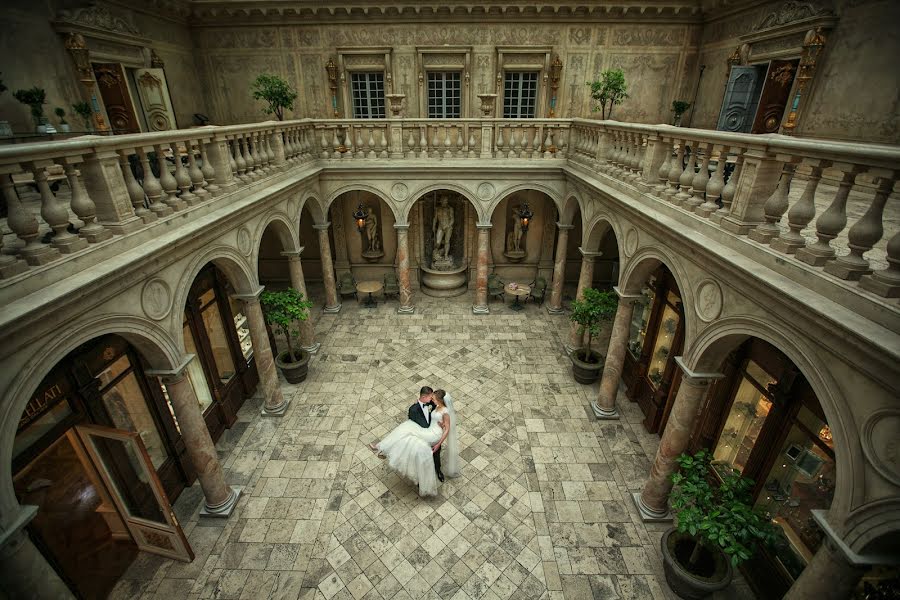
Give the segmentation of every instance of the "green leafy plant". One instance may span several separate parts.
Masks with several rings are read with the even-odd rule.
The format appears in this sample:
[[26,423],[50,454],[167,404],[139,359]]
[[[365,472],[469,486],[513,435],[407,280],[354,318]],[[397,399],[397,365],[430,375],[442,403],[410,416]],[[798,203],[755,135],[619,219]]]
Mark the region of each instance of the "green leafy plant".
[[620,104],[629,97],[627,90],[627,85],[624,74],[623,69],[612,69],[601,72],[599,79],[592,82],[586,82],[591,89],[590,95],[592,99],[598,103],[591,109],[595,111],[600,110],[602,119],[606,119],[611,118],[612,111],[614,106]]
[[618,305],[618,298],[615,292],[609,291],[602,292],[592,288],[585,288],[581,299],[573,301],[570,319],[579,325],[579,336],[583,336],[587,332],[587,343],[585,347],[576,351],[576,356],[590,363],[590,350],[593,336],[598,334],[603,323],[610,321],[615,316]]
[[672,101],[672,109],[671,109],[674,114],[673,121],[673,125],[678,125],[683,114],[690,108],[691,104],[687,102],[679,100]]
[[59,119],[60,124],[67,124],[67,121],[65,119],[65,111],[62,107],[59,107],[55,108],[54,112]]
[[44,89],[36,87],[32,87],[34,88],[18,90],[14,93],[14,97],[20,102],[30,107],[32,117],[34,118],[36,124],[40,125],[44,117],[43,106],[46,101],[46,93]]
[[89,131],[93,111],[90,104],[85,101],[80,101],[72,104],[72,110],[84,120],[85,126]]
[[291,362],[297,362],[298,354],[294,347],[294,336],[299,336],[298,322],[307,320],[312,303],[304,298],[300,292],[293,288],[280,291],[265,291],[260,295],[260,300],[266,321],[271,325],[277,328],[286,336]]
[[[0,95],[8,89],[3,82],[2,78],[0,78]],[[2,72],[0,72],[0,75],[2,75]]]
[[673,473],[671,479],[674,485],[670,498],[671,506],[676,515],[677,531],[691,535],[695,542],[688,564],[684,566],[689,570],[696,565],[703,547],[721,549],[735,567],[751,557],[759,543],[773,544],[777,537],[777,530],[762,514],[751,507],[751,491],[754,483],[751,479],[742,477],[734,470],[721,474],[722,482],[718,485],[711,484],[709,479],[711,455],[708,450],[701,450],[694,455],[682,454],[677,460],[680,466],[679,472]]
[[283,120],[285,108],[293,110],[293,104],[298,95],[297,91],[290,86],[284,79],[277,75],[261,74],[256,79],[252,85],[253,93],[253,98],[257,100],[263,99],[267,103],[267,107],[263,110],[268,114],[274,113],[279,120]]

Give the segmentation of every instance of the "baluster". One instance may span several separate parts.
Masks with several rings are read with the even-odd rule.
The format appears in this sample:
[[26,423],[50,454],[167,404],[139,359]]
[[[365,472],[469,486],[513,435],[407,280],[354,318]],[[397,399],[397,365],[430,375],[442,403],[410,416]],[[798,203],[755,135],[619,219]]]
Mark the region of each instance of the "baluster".
[[691,181],[691,197],[684,202],[684,207],[690,211],[694,211],[705,202],[705,198],[706,188],[710,179],[709,172],[709,164],[712,145],[697,143],[697,149],[698,153],[702,151],[703,156],[699,169]]
[[288,165],[293,162],[293,158],[299,151],[299,145],[295,146],[294,143],[294,138],[297,132],[298,131],[294,128],[287,127],[281,132],[275,132],[274,135],[281,135],[285,161],[286,165]]
[[[188,172],[193,188],[193,192],[196,197],[198,202],[208,199],[209,193],[205,188],[206,184],[203,174],[196,160],[193,141],[187,140],[185,143],[187,148],[189,168]],[[197,146],[203,146],[198,142]]]
[[835,257],[835,250],[830,244],[831,240],[837,237],[847,224],[846,205],[849,193],[855,181],[856,176],[862,170],[857,166],[852,166],[847,170],[842,172],[842,178],[831,204],[816,221],[816,231],[817,241],[797,251],[796,256],[801,261],[814,266],[823,266]]
[[253,180],[247,172],[247,164],[243,149],[244,141],[242,136],[236,135],[231,142],[234,150],[234,155],[233,157],[236,169],[238,179],[245,183],[248,183]]
[[510,132],[507,157],[510,158],[514,158],[518,157],[521,149],[520,142],[520,137],[515,134],[520,130],[520,126],[511,124],[509,134]]
[[238,178],[238,171],[237,164],[234,157],[235,149],[236,144],[233,138],[230,141],[226,136],[226,143],[228,150],[229,155],[228,160],[232,175],[236,178]]
[[78,235],[89,243],[97,243],[111,238],[113,233],[96,221],[96,205],[90,197],[79,176],[74,163],[66,159],[60,159],[59,163],[63,166],[71,194],[70,205],[73,211],[84,224],[78,231]]
[[432,137],[430,146],[429,151],[429,156],[435,158],[440,157],[439,144],[439,140],[438,131],[440,126],[435,124],[431,126]]
[[872,272],[871,266],[868,260],[863,257],[864,253],[870,250],[879,241],[883,234],[882,220],[884,207],[896,181],[897,173],[893,172],[890,177],[878,177],[876,182],[877,186],[873,200],[866,212],[848,231],[848,246],[851,252],[845,256],[840,256],[825,266],[825,272],[845,280],[855,281]]
[[406,158],[415,158],[416,154],[416,140],[415,129],[411,128],[408,130],[407,147]]
[[180,200],[187,203],[188,205],[192,205],[198,200],[197,196],[189,190],[192,184],[190,176],[184,167],[180,155],[178,141],[170,143],[175,165],[175,177],[176,185],[181,192],[180,196]]
[[243,158],[246,166],[246,171],[245,173],[249,182],[257,180],[261,175],[257,167],[257,163],[251,151],[251,136],[248,134],[240,134],[241,146]]
[[135,178],[130,164],[128,152],[123,150],[119,150],[120,166],[125,184],[135,215],[142,219],[145,224],[157,220],[157,215],[149,210],[144,205],[144,191]]
[[354,156],[354,147],[353,130],[352,126],[348,125],[344,131],[344,141],[345,151],[342,153],[341,158],[346,159],[352,159]]
[[691,197],[690,187],[695,176],[696,159],[699,148],[699,143],[688,140],[685,142],[686,152],[690,150],[689,158],[679,178],[680,191],[673,197],[673,203],[680,206],[686,200]]
[[327,129],[322,126],[321,131],[320,145],[321,149],[320,158],[327,159],[331,156],[330,150],[329,141],[326,135]]
[[788,207],[791,182],[795,172],[796,165],[792,162],[786,162],[783,166],[782,172],[777,186],[764,205],[764,214],[765,222],[760,224],[753,230],[749,232],[749,238],[761,243],[767,244],[780,233],[778,224]]
[[886,248],[888,267],[874,272],[870,275],[863,276],[860,281],[860,287],[886,298],[895,298],[900,297],[900,231],[889,240]]
[[281,134],[273,130],[271,130],[260,134],[264,140],[264,150],[266,154],[267,166],[272,173],[282,170],[276,164],[276,157],[272,142],[272,136]]
[[801,196],[788,211],[788,231],[781,232],[779,236],[771,241],[771,246],[774,250],[788,254],[792,254],[806,245],[806,240],[800,233],[815,216],[815,193],[821,179],[822,167],[830,166],[830,161],[809,160],[811,170],[807,183]]
[[531,158],[541,158],[541,132],[539,126],[534,126],[534,135],[531,144]]
[[[2,252],[3,240],[3,236],[0,234],[0,278],[7,279],[28,271],[28,263],[15,256]],[[9,174],[4,173],[0,175],[0,185],[3,189],[3,196],[7,201],[8,215],[12,215],[9,199],[13,196],[13,203],[19,203]]]
[[87,247],[88,242],[68,231],[69,224],[69,212],[64,203],[59,200],[50,188],[46,169],[37,162],[30,162],[29,166],[33,173],[35,182],[41,197],[41,216],[54,232],[51,245],[63,253],[72,253]]
[[620,150],[620,133],[617,131],[609,131],[610,141],[610,151],[607,157],[607,162],[605,166],[604,172],[611,176],[616,176],[619,170],[617,163],[619,162]]
[[339,136],[338,127],[336,126],[331,128],[332,130],[332,157],[339,160],[342,156],[341,150],[344,149]]
[[[206,144],[198,140],[198,145],[201,155],[201,160],[202,164],[200,170],[205,181],[204,190],[213,196],[218,196],[221,192],[221,188],[215,182],[217,179],[215,169],[212,164],[208,159]],[[233,157],[229,154],[232,172],[234,173]],[[224,173],[222,179],[226,179]]]
[[678,145],[675,158],[672,162],[668,175],[667,186],[663,194],[664,199],[670,202],[674,202],[674,198],[677,193],[680,179],[683,169],[683,163],[686,146],[685,140],[673,140]]
[[725,186],[724,175],[724,170],[727,159],[727,146],[707,146],[708,151],[711,147],[714,153],[718,147],[718,155],[715,172],[709,180],[706,188],[705,201],[695,209],[695,213],[708,217],[718,209],[717,199],[720,197]]
[[[739,147],[732,148],[736,155],[735,166],[724,187],[721,194],[722,202],[722,207],[711,215],[711,220],[716,223],[720,223],[724,217],[730,214],[732,203],[740,180],[740,176],[744,159],[743,152],[743,148]],[[723,147],[724,151],[728,147]]]
[[444,147],[443,158],[449,158],[452,156],[451,147],[451,125],[445,123],[444,128],[444,139],[443,143]]
[[178,182],[169,170],[164,152],[166,147],[161,144],[157,144],[154,148],[156,153],[157,162],[160,172],[159,181],[166,195],[163,201],[175,211],[181,210],[187,207],[187,203],[179,199],[177,195],[178,189]]
[[369,127],[368,132],[368,149],[367,158],[376,158],[377,154],[375,150],[375,140],[374,127]]
[[[366,153],[362,137],[361,125],[356,125],[352,127],[352,129],[355,135],[355,145],[356,151],[354,155],[355,158],[366,158]],[[372,148],[374,144],[368,147]]]
[[560,130],[558,137],[559,144],[558,145],[558,158],[566,158],[568,154],[570,129],[561,125],[556,125],[555,127]]
[[551,127],[547,126],[545,128],[544,149],[543,158],[554,158],[553,137],[553,131]]
[[456,126],[455,130],[456,132],[456,157],[464,157],[464,146],[465,138],[463,126],[462,124]]
[[523,126],[522,131],[522,137],[521,141],[522,147],[522,151],[520,155],[521,158],[530,158],[533,156],[532,137],[529,133],[529,126]]
[[468,158],[477,158],[475,132],[478,127],[470,124],[466,126],[468,131],[468,138],[467,142],[468,152]]
[[387,135],[388,127],[387,123],[380,128],[381,135],[379,144],[381,149],[379,153],[379,158],[389,158],[388,145],[388,140]]
[[[41,236],[39,232],[39,223],[32,213],[23,206],[15,190],[10,174],[3,172],[0,176],[0,182],[7,205],[7,225],[25,245],[19,251],[20,256],[31,266],[39,266],[49,263],[61,257],[59,250],[41,242]],[[14,266],[10,264],[10,271],[22,271],[21,266]]]
[[427,124],[423,124],[419,126],[419,158],[427,158],[429,155],[428,149],[427,134]]
[[497,123],[497,128],[496,149],[497,153],[496,156],[500,159],[503,155],[504,138],[503,140],[504,123]]
[[642,134],[635,132],[629,137],[632,141],[630,148],[631,150],[630,155],[629,168],[632,174],[630,178],[633,183],[641,179],[641,169],[643,141]]
[[142,186],[149,203],[149,209],[155,213],[158,217],[163,217],[171,214],[175,211],[170,207],[162,202],[163,190],[162,186],[152,171],[148,155],[144,148],[137,148],[143,172],[143,177]]
[[661,138],[660,143],[666,146],[665,158],[663,162],[660,166],[657,173],[658,183],[653,188],[654,195],[660,198],[663,198],[663,193],[666,188],[667,179],[673,158],[673,150],[672,141],[667,142]]
[[265,147],[265,135],[261,132],[252,132],[252,146],[253,156],[256,163],[257,171],[259,171],[261,177],[268,176],[271,170],[268,161],[268,156]]

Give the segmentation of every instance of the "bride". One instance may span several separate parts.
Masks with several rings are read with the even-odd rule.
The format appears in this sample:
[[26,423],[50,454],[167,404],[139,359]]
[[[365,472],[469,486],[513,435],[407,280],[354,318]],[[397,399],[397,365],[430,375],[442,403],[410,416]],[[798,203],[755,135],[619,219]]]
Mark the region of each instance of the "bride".
[[396,427],[378,443],[368,445],[373,451],[387,458],[388,464],[391,468],[418,485],[420,496],[436,496],[438,483],[433,454],[440,451],[443,444],[445,451],[445,460],[443,469],[447,476],[454,477],[459,475],[459,455],[458,436],[456,430],[457,421],[451,396],[443,390],[435,390],[431,396],[435,407],[430,416],[430,423],[428,427],[423,427],[411,420],[407,420]]

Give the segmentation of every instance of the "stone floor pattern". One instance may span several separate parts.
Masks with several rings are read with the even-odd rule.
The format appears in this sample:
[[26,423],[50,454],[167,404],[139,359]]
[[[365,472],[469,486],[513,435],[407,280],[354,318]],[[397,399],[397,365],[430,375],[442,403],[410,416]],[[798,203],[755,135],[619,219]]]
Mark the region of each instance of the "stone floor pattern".
[[[569,360],[560,352],[569,321],[530,304],[519,314],[493,301],[491,316],[472,316],[470,296],[438,300],[417,294],[415,315],[396,315],[396,301],[363,310],[351,297],[338,315],[317,315],[317,337],[323,346],[311,363],[309,379],[298,385],[283,384],[284,394],[293,400],[285,418],[260,418],[257,399],[247,400],[237,424],[217,443],[229,483],[245,487],[237,509],[227,521],[197,517],[202,498],[197,484],[183,493],[174,506],[197,558],[191,564],[177,563],[142,554],[114,591],[113,598],[268,598],[314,600],[441,599],[465,600],[550,599],[669,599],[657,546],[665,525],[643,525],[628,494],[641,488],[659,439],[643,430],[640,410],[620,393],[621,422],[597,422],[587,410],[598,388],[574,383]],[[418,499],[415,486],[394,474],[365,447],[401,422],[423,383],[452,392],[460,418],[462,476],[444,482],[436,499]],[[744,597],[747,591],[736,584],[722,598]]]

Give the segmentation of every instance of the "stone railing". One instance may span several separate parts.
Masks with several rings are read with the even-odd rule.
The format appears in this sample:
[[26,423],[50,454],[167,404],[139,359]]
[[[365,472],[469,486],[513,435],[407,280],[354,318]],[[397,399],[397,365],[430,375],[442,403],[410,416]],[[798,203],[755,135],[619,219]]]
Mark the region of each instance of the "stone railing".
[[[900,230],[897,226],[898,207],[892,206],[888,219],[884,211],[900,172],[900,147],[802,139],[777,135],[750,135],[674,127],[580,120],[572,121],[569,160],[633,185],[642,192],[679,207],[727,231],[773,249],[787,260],[795,260],[819,269],[824,276],[852,282],[877,295],[892,298],[900,296]],[[885,226],[890,224],[889,239],[881,251],[883,268],[877,270],[864,255],[883,239]],[[858,217],[848,213],[848,199],[851,194],[862,199],[864,209]],[[801,194],[790,194],[797,171],[805,182]],[[825,170],[833,184],[819,190]],[[847,252],[836,252],[835,239],[840,237]],[[786,226],[779,224],[786,213]]]
[[[884,209],[900,169],[900,149],[894,147],[805,140],[776,135],[748,135],[664,126],[650,126],[604,121],[545,119],[523,120],[485,119],[430,120],[393,118],[373,120],[294,120],[105,137],[90,136],[59,142],[13,145],[0,148],[0,181],[7,207],[8,234],[0,254],[0,289],[6,299],[28,294],[33,286],[9,290],[35,273],[123,236],[153,228],[173,215],[226,194],[266,188],[264,181],[295,166],[351,161],[475,159],[558,160],[557,164],[609,176],[652,198],[679,206],[691,215],[820,270],[823,276],[856,282],[864,290],[886,297],[900,296],[900,233],[889,232],[884,268],[874,268],[864,255],[884,236]],[[816,190],[825,169],[836,180],[832,198],[816,219]],[[847,213],[847,198],[853,189],[869,197],[867,210],[858,218]],[[804,192],[791,201],[790,186],[798,165],[805,170]],[[833,239],[846,237],[848,253],[835,252]],[[816,239],[801,234],[813,222]],[[778,227],[783,214],[787,212],[787,227]],[[72,212],[82,224],[73,228]]]

